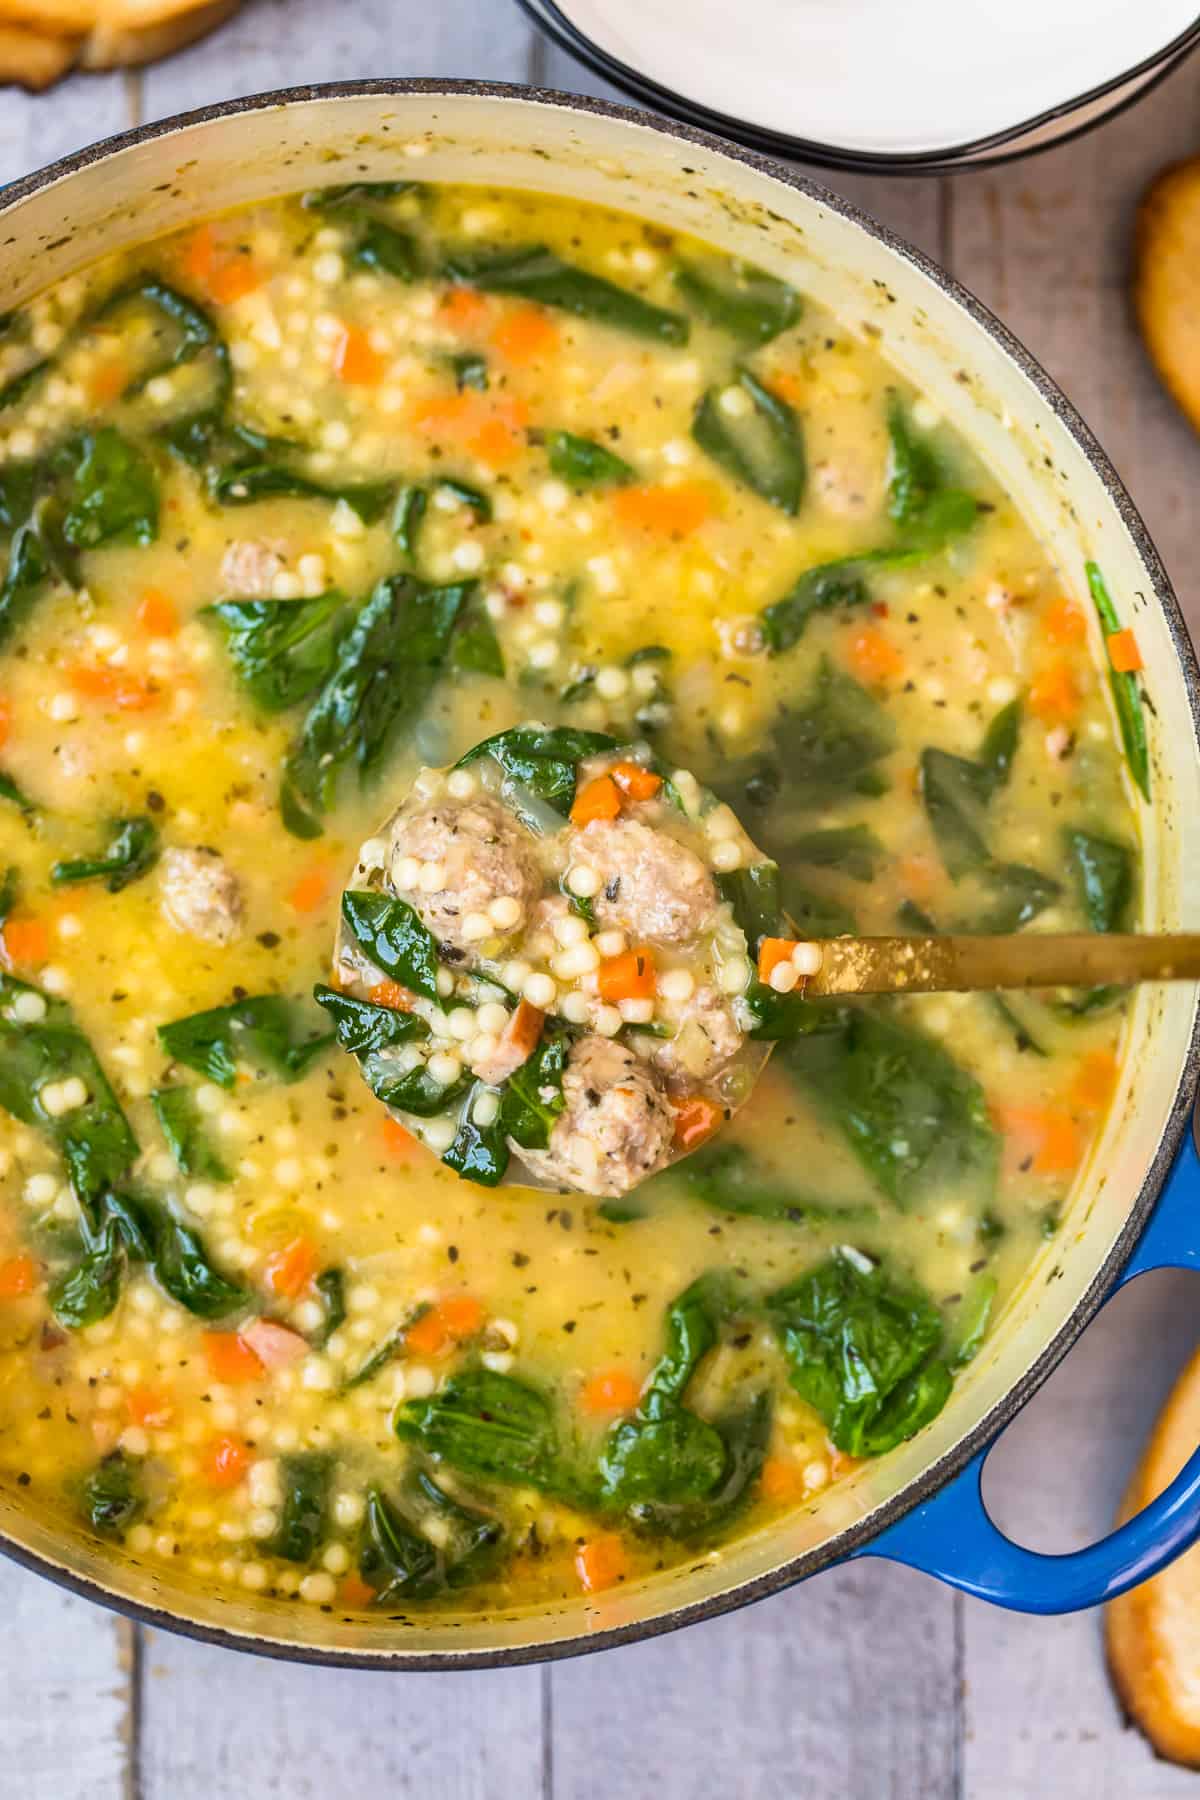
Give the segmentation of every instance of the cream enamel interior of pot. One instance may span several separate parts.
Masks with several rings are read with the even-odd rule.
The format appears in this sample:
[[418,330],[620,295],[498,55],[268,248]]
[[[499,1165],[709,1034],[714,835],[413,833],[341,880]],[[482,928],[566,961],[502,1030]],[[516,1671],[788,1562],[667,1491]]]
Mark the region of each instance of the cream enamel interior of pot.
[[[1076,593],[1084,589],[1083,561],[1094,555],[1137,633],[1153,703],[1154,805],[1142,808],[1146,879],[1145,929],[1191,926],[1181,896],[1200,892],[1200,843],[1183,825],[1200,815],[1200,755],[1180,656],[1145,562],[1101,476],[1032,380],[956,299],[864,225],[753,164],[628,117],[489,91],[384,91],[380,86],[265,104],[144,138],[10,202],[0,218],[0,311],[108,250],[137,242],[207,214],[216,195],[228,206],[311,185],[406,172],[432,179],[487,182],[552,191],[626,209],[696,234],[773,270],[833,308],[850,329],[878,331],[888,357],[927,393],[1015,493]],[[245,1604],[175,1586],[128,1557],[118,1560],[23,1511],[17,1494],[0,1494],[0,1529],[15,1546],[114,1598],[164,1612],[185,1624],[300,1653],[454,1662],[494,1654],[521,1657],[678,1621],[783,1571],[796,1576],[828,1558],[830,1540],[862,1523],[947,1455],[1022,1378],[1085,1300],[1138,1198],[1175,1104],[1194,1028],[1195,992],[1181,988],[1141,991],[1130,1010],[1123,1082],[1107,1126],[1081,1176],[1064,1227],[1046,1249],[941,1416],[916,1439],[786,1521],[649,1582],[551,1612],[374,1627],[281,1602]]]

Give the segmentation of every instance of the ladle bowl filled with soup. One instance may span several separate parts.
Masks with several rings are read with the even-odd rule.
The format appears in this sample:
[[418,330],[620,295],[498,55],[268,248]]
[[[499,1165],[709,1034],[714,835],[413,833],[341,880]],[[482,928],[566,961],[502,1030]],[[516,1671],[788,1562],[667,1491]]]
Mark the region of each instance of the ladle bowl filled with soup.
[[1168,587],[1128,501],[1084,428],[999,326],[937,273],[823,192],[708,140],[613,108],[454,85],[369,83],[250,102],[152,128],[18,186],[5,207],[0,352],[0,1528],[14,1554],[141,1616],[247,1647],[384,1667],[521,1659],[634,1637],[784,1584],[860,1543],[984,1442],[1080,1329],[1152,1204],[1185,1119],[1191,989],[805,1002],[809,940],[843,934],[1158,929],[1176,926],[1195,853],[1171,823],[1197,805],[1193,664]]

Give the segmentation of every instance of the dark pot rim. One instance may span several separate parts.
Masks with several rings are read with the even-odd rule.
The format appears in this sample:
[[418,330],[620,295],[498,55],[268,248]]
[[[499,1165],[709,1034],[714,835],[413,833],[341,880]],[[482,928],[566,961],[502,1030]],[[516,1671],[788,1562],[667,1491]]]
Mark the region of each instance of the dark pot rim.
[[[719,1594],[671,1607],[645,1620],[550,1641],[489,1650],[385,1651],[376,1653],[294,1643],[198,1621],[114,1592],[98,1580],[76,1573],[0,1533],[0,1552],[61,1586],[146,1625],[220,1646],[289,1661],[340,1667],[421,1671],[515,1666],[570,1657],[658,1636],[692,1623],[717,1617],[777,1592],[847,1557],[931,1496],[999,1435],[1078,1339],[1129,1257],[1152,1211],[1187,1129],[1193,1105],[1193,1072],[1200,1064],[1200,1013],[1198,1008],[1163,1134],[1117,1238],[1085,1294],[1018,1380],[959,1441],[869,1516],[773,1570]],[[138,127],[81,150],[10,185],[0,196],[0,217],[37,192],[134,146],[169,137],[194,125],[325,101],[415,96],[488,99],[594,115],[646,128],[765,174],[853,223],[916,270],[970,317],[1030,382],[1092,468],[1138,551],[1167,624],[1188,696],[1195,744],[1200,753],[1200,670],[1176,596],[1148,531],[1113,466],[1076,410],[1014,334],[938,264],[854,205],[774,160],[704,132],[625,105],[518,84],[428,78],[381,78],[294,87],[219,103]]]
[[[792,135],[709,107],[662,84],[613,55],[585,34],[564,12],[558,0],[516,0],[531,22],[561,50],[638,100],[682,122],[775,157],[796,158],[833,171],[890,176],[936,175],[975,172],[1037,155],[1076,140],[1119,115],[1149,94],[1200,44],[1200,18],[1158,52],[1074,98],[1058,103],[1023,121],[974,140],[925,152],[870,152]],[[1091,117],[1043,142],[1023,144],[1024,137],[1112,95],[1112,104]],[[1142,77],[1132,94],[1120,91]]]

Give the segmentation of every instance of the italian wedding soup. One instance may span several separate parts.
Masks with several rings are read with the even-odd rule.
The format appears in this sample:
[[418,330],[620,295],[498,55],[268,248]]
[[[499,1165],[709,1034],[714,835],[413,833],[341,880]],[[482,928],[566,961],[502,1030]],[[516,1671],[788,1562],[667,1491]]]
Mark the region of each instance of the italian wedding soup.
[[843,933],[1116,929],[1135,920],[1140,883],[1133,799],[1150,784],[1136,643],[1100,571],[1056,568],[997,481],[881,357],[871,329],[830,315],[780,280],[634,218],[535,195],[394,181],[328,188],[213,220],[62,280],[0,326],[0,1479],[21,1502],[212,1589],[379,1617],[527,1606],[632,1582],[816,1497],[932,1420],[1059,1218],[1115,1083],[1124,996],[1113,990],[838,1003],[804,998],[815,940]]

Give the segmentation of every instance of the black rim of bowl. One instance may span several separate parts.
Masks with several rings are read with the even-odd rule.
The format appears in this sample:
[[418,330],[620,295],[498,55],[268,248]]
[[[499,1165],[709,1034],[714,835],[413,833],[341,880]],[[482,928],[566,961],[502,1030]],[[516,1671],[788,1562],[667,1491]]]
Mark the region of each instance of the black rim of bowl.
[[[934,1495],[995,1439],[1068,1352],[1097,1311],[1142,1234],[1186,1134],[1193,1111],[1195,1074],[1200,1065],[1200,1010],[1198,1005],[1160,1141],[1111,1248],[1084,1295],[1013,1385],[954,1445],[867,1517],[779,1566],[716,1595],[671,1606],[638,1622],[536,1643],[479,1650],[387,1650],[374,1653],[294,1642],[203,1621],[134,1599],[0,1533],[0,1552],[58,1585],[145,1624],[214,1645],[293,1662],[411,1672],[513,1666],[564,1659],[655,1637],[690,1624],[720,1616],[774,1594],[870,1545],[870,1540]],[[303,86],[239,98],[156,121],[92,145],[13,183],[0,194],[0,219],[33,194],[131,147],[167,138],[193,126],[305,104],[376,98],[479,98],[612,119],[685,143],[763,174],[856,225],[927,279],[1002,351],[1032,385],[1097,476],[1147,570],[1151,592],[1163,612],[1188,697],[1194,744],[1200,750],[1200,668],[1176,597],[1151,537],[1114,467],[1081,416],[1011,330],[941,266],[858,207],[784,164],[695,128],[628,106],[554,90],[472,80],[383,78]]]
[[[1152,56],[1094,88],[1022,122],[976,140],[927,152],[895,153],[867,152],[798,137],[708,107],[661,84],[621,60],[591,39],[565,14],[557,0],[516,0],[531,22],[563,51],[628,94],[678,120],[774,157],[802,160],[817,166],[851,173],[904,176],[950,174],[993,167],[1055,149],[1088,133],[1146,97],[1200,44],[1200,19]],[[1078,124],[1070,125],[1071,115],[1112,95],[1112,104]],[[1065,128],[1046,140],[1027,144],[1020,140],[1060,120]],[[1133,81],[1139,82],[1130,94],[1122,91]]]

